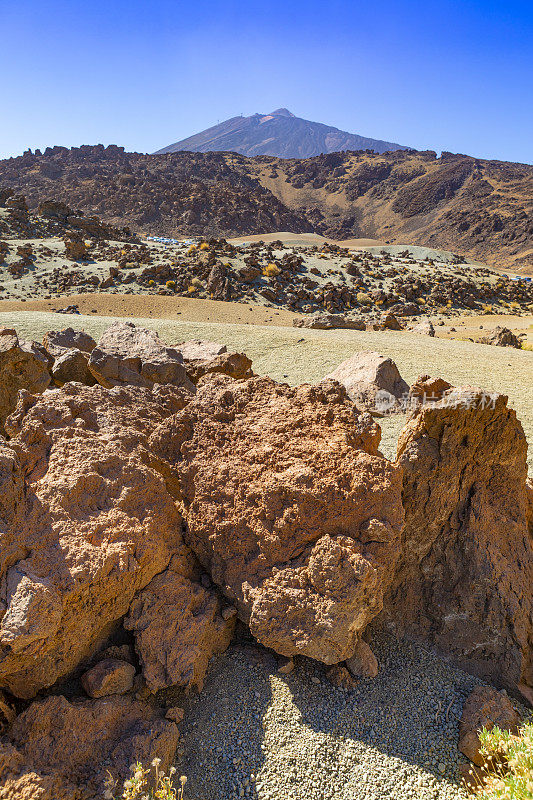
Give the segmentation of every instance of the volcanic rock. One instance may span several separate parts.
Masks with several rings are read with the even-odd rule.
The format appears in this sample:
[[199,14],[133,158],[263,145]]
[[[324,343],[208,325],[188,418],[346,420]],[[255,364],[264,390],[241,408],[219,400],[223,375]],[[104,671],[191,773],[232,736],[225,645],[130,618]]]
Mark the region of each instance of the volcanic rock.
[[135,385],[149,388],[157,384],[169,384],[194,391],[194,387],[187,376],[181,354],[176,350],[166,346],[155,332],[145,328],[137,327],[132,323],[116,322],[107,329],[99,340],[98,345],[92,350],[88,364],[90,370],[100,385],[110,388],[114,386]]
[[431,337],[435,337],[435,328],[430,320],[423,320],[412,328],[411,332],[423,335],[427,335]]
[[482,337],[479,341],[481,343],[499,346],[521,348],[521,341],[511,330],[505,327],[498,326],[486,336]]
[[336,380],[346,388],[349,397],[361,408],[379,413],[399,410],[400,406],[397,401],[407,396],[410,387],[402,378],[395,363],[390,359],[375,352],[361,351],[344,361],[333,371],[328,374],[325,378]]
[[459,750],[477,766],[483,766],[485,760],[480,751],[481,744],[478,735],[482,728],[490,730],[497,725],[502,731],[508,731],[517,734],[520,718],[506,694],[497,690],[491,686],[477,686],[469,696],[464,705],[459,727]]
[[352,656],[365,625],[378,613],[398,557],[403,512],[400,499],[401,472],[378,453],[380,432],[369,416],[358,411],[341,386],[335,383],[291,388],[263,377],[237,383],[224,376],[209,376],[189,406],[158,427],[151,438],[151,447],[177,471],[187,525],[186,539],[210,576],[237,608],[239,615],[259,642],[285,656],[301,654],[332,664]]
[[386,601],[386,617],[400,631],[406,631],[449,656],[464,669],[497,686],[526,695],[533,685],[533,540],[528,533],[526,487],[526,438],[514,411],[507,407],[507,397],[468,387],[445,392],[440,401],[416,406],[398,441],[398,463],[404,469],[403,500],[406,515],[403,551],[394,585]]
[[378,662],[368,643],[361,639],[358,643],[354,653],[350,658],[346,660],[346,665],[351,674],[355,677],[360,678],[375,678],[378,674]]
[[123,694],[129,691],[133,686],[133,681],[135,674],[135,667],[123,660],[107,658],[100,661],[96,664],[82,676],[81,683],[88,696],[93,698],[97,698],[115,694]]
[[50,385],[50,375],[47,361],[38,351],[33,349],[24,342],[20,342],[16,334],[8,329],[6,333],[0,334],[0,435],[5,433],[4,425],[6,419],[15,409],[19,389],[25,389],[34,393],[41,393]]
[[251,369],[252,361],[243,353],[228,353],[226,347],[213,342],[198,340],[192,340],[175,345],[175,349],[182,355],[187,375],[195,385],[205,375],[213,373],[225,374],[235,379],[246,379],[254,375]]
[[173,760],[179,736],[177,726],[164,718],[162,713],[149,705],[126,697],[115,696],[103,699],[69,702],[64,696],[56,695],[32,703],[13,723],[9,735],[0,745],[0,795],[1,799],[40,800],[102,800],[109,775],[121,785],[130,774],[130,765],[139,762],[149,766],[155,757],[162,759],[160,769],[167,771]]
[[82,352],[89,353],[96,347],[96,342],[91,336],[83,331],[76,331],[71,326],[59,331],[48,331],[44,336],[43,341],[43,345],[48,352],[56,358],[64,354],[65,350],[75,348]]
[[3,523],[0,528],[1,606],[3,612],[0,624],[0,685],[19,697],[28,698],[67,675],[98,651],[127,611],[135,594],[166,568],[173,554],[182,548],[181,517],[161,475],[146,448],[148,432],[186,404],[187,394],[173,387],[158,387],[152,390],[131,387],[112,390],[69,383],[61,389],[36,397],[24,392],[6,427],[12,439],[2,449],[0,507]]
[[56,386],[61,386],[68,382],[75,381],[91,387],[96,384],[96,380],[88,368],[89,354],[74,348],[67,350],[55,360],[52,369],[52,377]]
[[186,571],[181,562],[177,572],[174,558],[170,568],[155,577],[150,583],[134,600],[124,626],[135,633],[136,647],[143,669],[143,673],[147,686],[152,692],[175,685],[201,690],[209,661],[212,655],[223,652],[229,645],[235,625],[235,616],[225,620],[220,613],[220,601],[214,591],[203,588],[200,583],[192,581],[193,573],[179,574]]

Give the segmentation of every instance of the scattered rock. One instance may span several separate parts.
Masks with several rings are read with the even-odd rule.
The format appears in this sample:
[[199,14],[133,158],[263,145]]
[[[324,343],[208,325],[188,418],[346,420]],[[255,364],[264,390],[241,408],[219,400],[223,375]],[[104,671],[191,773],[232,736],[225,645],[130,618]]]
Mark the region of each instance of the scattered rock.
[[435,335],[435,329],[432,322],[429,320],[423,320],[411,329],[411,332],[432,337],[436,336]]
[[61,387],[66,383],[73,381],[81,383],[88,386],[92,386],[96,384],[96,380],[88,367],[89,354],[74,348],[64,351],[55,361],[52,368],[52,377],[56,386]]
[[193,340],[176,345],[175,350],[182,354],[187,375],[194,384],[198,384],[199,380],[205,375],[213,373],[225,374],[237,380],[250,378],[253,374],[251,369],[252,361],[243,353],[228,353],[226,347],[213,342]]
[[330,683],[338,688],[346,691],[350,691],[356,688],[358,682],[346,667],[340,664],[335,664],[326,671],[326,676]]
[[43,338],[43,345],[48,352],[55,358],[63,355],[65,351],[74,348],[85,353],[90,353],[96,346],[96,341],[88,334],[83,331],[76,331],[71,326],[59,331],[48,331]]
[[483,766],[485,761],[483,756],[480,752],[481,745],[478,734],[483,727],[489,730],[496,726],[502,730],[517,734],[520,721],[520,716],[515,710],[506,694],[497,690],[491,686],[479,686],[474,689],[465,702],[459,727],[459,750],[477,766]]
[[176,350],[166,346],[155,332],[141,327],[137,327],[132,323],[115,322],[107,329],[92,352],[88,363],[89,369],[99,383],[107,388],[128,385],[151,387],[157,384],[171,385],[188,389],[194,392],[194,387],[187,376],[181,354]]
[[509,347],[513,347],[521,350],[521,340],[508,328],[498,326],[486,336],[482,337],[479,341],[481,343],[498,346]]
[[361,320],[349,317],[345,315],[325,314],[317,314],[317,315],[306,317],[299,319],[293,319],[293,326],[315,329],[351,329],[364,331],[366,327],[365,323]]
[[346,666],[352,675],[357,678],[375,678],[378,674],[379,669],[377,660],[369,645],[362,638],[358,643],[354,653],[350,658],[346,660]]
[[375,352],[361,351],[344,361],[333,371],[327,375],[326,379],[336,380],[346,388],[348,395],[359,407],[373,412],[382,413],[399,410],[400,406],[397,401],[407,396],[410,387],[402,378],[395,363],[390,359]]

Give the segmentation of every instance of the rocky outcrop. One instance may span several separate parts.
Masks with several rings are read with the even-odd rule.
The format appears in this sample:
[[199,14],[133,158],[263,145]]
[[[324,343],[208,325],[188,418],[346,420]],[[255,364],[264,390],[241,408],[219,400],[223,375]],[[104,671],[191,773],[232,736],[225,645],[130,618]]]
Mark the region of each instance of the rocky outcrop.
[[135,633],[136,647],[143,669],[143,674],[148,688],[153,692],[172,686],[201,689],[210,658],[215,654],[223,652],[229,645],[235,625],[235,609],[227,608],[221,615],[221,602],[214,589],[207,589],[194,580],[194,567],[189,559],[174,556],[169,569],[155,577],[133,602],[124,626]]
[[84,689],[88,696],[92,698],[97,698],[117,694],[124,694],[132,689],[135,675],[135,667],[131,664],[121,659],[106,658],[98,662],[82,676],[81,682]]
[[465,702],[459,727],[459,750],[477,766],[484,766],[485,760],[480,752],[481,745],[478,734],[483,728],[490,730],[497,725],[501,730],[517,733],[520,718],[506,694],[498,691],[491,686],[479,686],[474,689]]
[[182,355],[187,375],[195,385],[205,375],[213,373],[225,374],[235,379],[246,379],[254,375],[251,368],[252,362],[244,353],[228,353],[226,346],[220,345],[214,342],[198,340],[191,340],[175,345],[175,349]]
[[0,561],[2,582],[0,601],[0,685],[19,697],[28,698],[74,670],[100,647],[128,610],[133,597],[167,566],[173,553],[181,546],[181,517],[145,444],[150,430],[186,404],[187,394],[170,386],[149,390],[130,387],[111,391],[68,383],[63,389],[36,397],[23,392],[16,411],[5,424],[12,440],[2,448],[1,493]]
[[404,544],[396,581],[386,600],[386,617],[398,631],[408,631],[454,659],[461,667],[493,684],[524,695],[531,703],[533,692],[533,540],[528,532],[526,503],[527,445],[523,430],[505,396],[490,395],[478,389],[466,388],[446,391],[439,401],[417,406],[401,434],[398,445],[398,463],[403,469],[403,502],[405,510]]
[[355,354],[343,362],[334,370],[328,374],[325,378],[336,380],[346,388],[349,397],[361,408],[378,414],[389,413],[396,410],[400,410],[399,400],[407,397],[409,386],[402,378],[394,361],[375,352],[362,351]]
[[130,698],[115,696],[103,699],[71,702],[59,694],[33,703],[13,723],[9,735],[0,745],[0,800],[102,800],[111,775],[119,790],[130,773],[130,765],[139,762],[149,766],[154,758],[161,758],[161,769],[167,771],[173,760],[178,740],[178,730],[174,722],[167,720],[159,710]]
[[223,376],[210,376],[187,408],[159,426],[151,438],[151,447],[177,471],[187,527],[185,539],[260,642],[286,656],[303,654],[330,664],[344,660],[354,653],[360,633],[379,610],[398,557],[403,513],[400,500],[401,471],[378,453],[380,429],[347,398],[345,390],[336,383],[292,388],[261,377],[237,383]]
[[74,348],[65,351],[55,359],[51,371],[54,384],[59,387],[63,386],[65,383],[74,381],[89,386],[95,385],[97,381],[89,370],[88,366],[89,354],[80,350]]
[[0,329],[0,435],[5,434],[4,424],[7,418],[15,409],[19,390],[24,389],[34,393],[42,393],[49,385],[51,380],[47,360],[38,350],[27,343],[19,341],[15,331],[8,329]]
[[98,345],[91,352],[88,364],[89,369],[99,384],[107,388],[129,385],[151,388],[156,384],[167,384],[192,390],[194,388],[187,376],[181,354],[174,349],[166,346],[155,332],[129,323],[116,322],[107,329],[99,340]]
[[486,336],[482,337],[479,341],[481,343],[498,346],[509,347],[513,347],[521,350],[521,341],[519,337],[514,334],[511,330],[505,327],[498,326]]

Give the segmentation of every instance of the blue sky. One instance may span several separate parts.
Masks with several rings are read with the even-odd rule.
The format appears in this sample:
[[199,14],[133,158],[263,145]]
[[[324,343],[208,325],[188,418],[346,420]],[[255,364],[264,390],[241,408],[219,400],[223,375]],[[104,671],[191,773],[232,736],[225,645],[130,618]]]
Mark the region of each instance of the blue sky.
[[80,0],[0,0],[0,35],[2,43],[0,109],[0,158],[55,144],[73,146],[88,143],[120,144],[131,150],[150,152],[234,115],[270,111],[283,105],[300,116],[359,134],[394,141],[420,149],[449,150],[483,157],[533,162],[533,5],[530,0],[448,0],[360,2],[356,0],[257,2],[198,0],[192,3]]

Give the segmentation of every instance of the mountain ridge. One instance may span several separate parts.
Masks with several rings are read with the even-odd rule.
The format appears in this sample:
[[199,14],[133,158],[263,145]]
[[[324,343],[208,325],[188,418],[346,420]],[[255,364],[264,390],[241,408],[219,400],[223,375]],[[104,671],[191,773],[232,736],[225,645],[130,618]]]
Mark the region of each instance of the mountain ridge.
[[411,149],[400,144],[349,133],[334,127],[304,119],[296,116],[286,108],[279,108],[267,114],[256,113],[247,117],[241,116],[232,117],[205,130],[156,151],[154,155],[185,151],[192,152],[234,152],[251,157],[262,155],[269,155],[281,158],[307,158],[322,154],[339,151],[358,150],[373,150],[378,153]]

